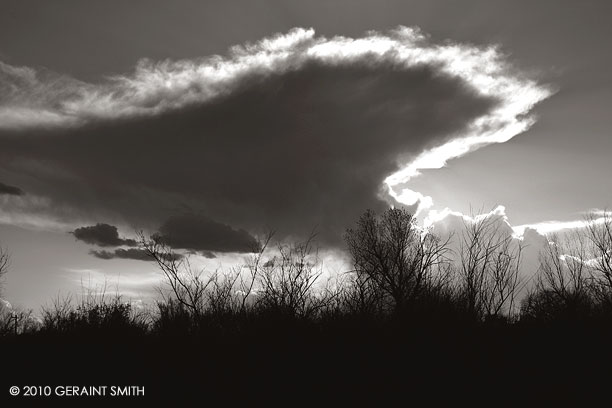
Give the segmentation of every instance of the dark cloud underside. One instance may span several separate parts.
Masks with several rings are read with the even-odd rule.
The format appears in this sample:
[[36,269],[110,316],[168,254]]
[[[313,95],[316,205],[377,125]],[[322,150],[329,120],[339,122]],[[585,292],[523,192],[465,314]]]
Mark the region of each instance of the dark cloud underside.
[[197,251],[203,251],[203,255],[207,257],[215,256],[209,252],[254,252],[259,249],[259,245],[256,239],[247,232],[243,230],[236,230],[225,224],[219,223],[204,217],[188,215],[173,216],[161,226],[159,233],[162,241],[171,247]]
[[2,183],[1,181],[0,184],[0,195],[15,195],[17,196],[24,195],[24,192],[20,188]]
[[[91,250],[90,254],[98,258],[106,260],[115,259],[127,259],[145,261],[155,261],[145,250],[137,248],[129,248],[127,249],[119,248],[113,251],[101,250]],[[159,256],[168,260],[177,260],[182,258],[182,255],[178,254],[160,254]]]
[[[252,73],[233,84],[232,90],[210,101],[151,116],[109,121],[98,120],[83,126],[53,130],[0,131],[2,145],[0,166],[9,170],[24,169],[53,181],[48,187],[39,187],[39,194],[51,196],[56,202],[84,211],[114,213],[136,226],[157,224],[173,214],[167,203],[179,203],[218,222],[250,230],[265,227],[277,230],[280,236],[308,234],[315,226],[323,243],[339,242],[342,231],[367,207],[378,211],[389,204],[380,195],[382,179],[399,169],[400,162],[460,132],[474,119],[486,113],[497,101],[477,95],[473,89],[458,78],[444,74],[435,66],[400,67],[392,61],[365,57],[348,63],[309,62],[298,69],[277,73]],[[40,167],[50,171],[40,174]]]

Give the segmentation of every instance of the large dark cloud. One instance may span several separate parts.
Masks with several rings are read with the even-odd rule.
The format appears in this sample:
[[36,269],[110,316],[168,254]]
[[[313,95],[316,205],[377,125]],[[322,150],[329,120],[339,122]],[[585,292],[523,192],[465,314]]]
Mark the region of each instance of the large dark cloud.
[[136,240],[130,239],[120,238],[117,227],[107,224],[99,223],[93,226],[86,226],[75,229],[72,233],[77,239],[86,243],[104,247],[113,246],[136,246],[137,244]]
[[172,217],[165,222],[160,228],[159,233],[161,240],[171,247],[197,251],[202,251],[204,256],[211,258],[211,252],[254,252],[258,250],[259,246],[258,242],[254,237],[244,230],[236,230],[227,225],[212,220],[202,216],[182,215]]
[[5,184],[1,182],[0,183],[0,195],[14,195],[19,196],[24,194],[23,190],[17,187]]
[[[174,89],[158,89],[132,109],[146,109],[147,103],[156,108],[143,114],[123,114],[110,117],[81,114],[64,126],[26,126],[0,130],[0,171],[29,175],[21,180],[41,196],[50,197],[58,208],[72,208],[81,217],[90,215],[116,220],[134,227],[154,229],[166,220],[161,232],[175,245],[194,250],[246,251],[253,242],[251,234],[267,228],[277,230],[277,237],[301,237],[316,228],[322,244],[337,245],[343,232],[365,209],[382,210],[391,202],[382,188],[384,178],[400,169],[402,164],[422,151],[461,134],[474,120],[490,112],[499,102],[495,97],[480,95],[470,82],[451,74],[438,63],[406,63],[392,51],[378,55],[366,52],[349,59],[299,57],[299,62],[288,59],[281,68],[245,70],[215,88],[214,97],[176,106]],[[195,81],[181,91],[184,98],[202,93],[213,86]],[[90,243],[122,245],[115,229],[103,238],[90,234]],[[187,211],[205,215],[197,221],[174,215]],[[300,53],[299,43],[291,52]],[[158,75],[164,79],[164,66]]]

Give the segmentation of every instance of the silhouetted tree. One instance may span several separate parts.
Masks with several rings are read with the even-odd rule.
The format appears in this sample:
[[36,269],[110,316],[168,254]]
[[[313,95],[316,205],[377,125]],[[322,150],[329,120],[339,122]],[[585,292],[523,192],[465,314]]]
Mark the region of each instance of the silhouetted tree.
[[587,261],[587,237],[578,231],[566,235],[562,238],[556,235],[550,235],[548,244],[540,255],[540,262],[536,282],[533,290],[523,302],[522,312],[525,317],[543,320],[550,320],[586,318],[593,308],[591,271]]
[[[11,308],[5,306],[4,301],[0,298],[0,335],[4,335],[9,334],[14,331],[12,328],[14,324],[14,319]],[[0,296],[2,295],[2,291],[4,282],[4,277],[8,269],[9,262],[9,258],[8,254],[4,248],[0,247]]]
[[4,284],[5,274],[7,273],[9,265],[9,260],[10,260],[8,252],[3,248],[0,245],[0,295],[2,294],[3,284]]
[[235,287],[240,275],[240,269],[234,269],[228,273],[222,274],[215,272],[211,279],[211,283],[206,293],[206,311],[215,316],[225,316],[235,313],[240,310],[240,300],[237,295]]
[[177,302],[196,318],[202,315],[205,306],[207,289],[214,280],[214,276],[205,278],[203,270],[198,270],[192,267],[188,259],[179,255],[156,234],[147,239],[141,231],[138,238],[141,246],[146,252],[156,263],[164,275],[166,283],[170,286],[172,295]]
[[521,284],[519,277],[521,257],[523,246],[521,242],[514,242],[511,235],[495,218],[487,217],[474,217],[474,221],[465,221],[465,228],[460,241],[458,276],[458,298],[465,306],[469,315],[481,320],[496,318],[514,311],[517,290]]
[[311,317],[328,304],[329,300],[325,291],[315,295],[313,287],[322,273],[317,251],[313,244],[314,235],[311,235],[305,242],[294,244],[278,244],[278,254],[261,266],[260,281],[260,290],[258,296],[257,305],[264,310],[291,317]]
[[353,314],[362,317],[376,315],[383,312],[383,306],[384,294],[380,287],[376,283],[369,275],[362,273],[350,273],[344,282],[343,290],[341,294],[342,300],[342,304],[346,313]]
[[380,290],[385,298],[384,302],[398,311],[402,310],[419,295],[430,274],[432,274],[435,268],[446,261],[449,240],[443,241],[429,232],[417,228],[413,215],[404,209],[390,208],[377,217],[372,210],[366,211],[359,219],[355,228],[348,229],[345,235],[345,239],[354,264],[359,298],[365,302],[361,307],[366,307],[376,297],[376,293],[370,291],[371,285]]
[[256,285],[260,278],[263,265],[263,258],[274,235],[274,231],[269,231],[263,238],[258,240],[257,246],[252,249],[252,256],[248,260],[246,265],[248,272],[246,278],[243,273],[239,275],[240,279],[239,292],[241,298],[240,303],[240,311],[245,313],[247,306],[247,302],[252,295],[254,295]]
[[246,265],[246,274],[243,268],[237,267],[226,273],[215,272],[207,275],[204,270],[196,270],[190,264],[189,259],[177,253],[158,236],[154,235],[147,239],[141,231],[139,238],[140,245],[155,262],[163,273],[166,282],[170,288],[170,298],[162,292],[163,301],[157,303],[161,321],[159,326],[169,327],[168,318],[174,318],[177,322],[185,320],[189,316],[190,324],[184,324],[183,328],[204,323],[200,319],[205,316],[218,320],[227,318],[236,313],[245,313],[248,306],[247,302],[255,296],[255,292],[259,291],[258,283],[265,281],[263,274],[264,270],[270,275],[270,270],[262,265],[264,255],[272,238],[273,233],[268,234],[254,245],[249,259]]
[[608,309],[612,308],[612,214],[608,211],[604,211],[602,215],[598,217],[596,213],[587,215],[587,223],[586,234],[589,241],[588,258],[592,275],[593,287],[594,292],[600,302]]

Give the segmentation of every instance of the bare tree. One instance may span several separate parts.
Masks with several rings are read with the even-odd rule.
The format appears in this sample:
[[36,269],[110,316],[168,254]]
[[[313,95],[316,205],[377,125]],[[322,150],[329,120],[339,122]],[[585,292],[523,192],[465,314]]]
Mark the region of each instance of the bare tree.
[[523,246],[521,242],[514,242],[510,233],[502,229],[502,225],[495,218],[487,217],[475,217],[475,221],[465,221],[459,249],[459,267],[458,272],[459,298],[464,303],[468,313],[480,320],[500,316],[504,313],[513,313],[515,306],[516,294],[521,284],[519,277],[521,257]]
[[141,231],[138,236],[140,244],[149,256],[153,258],[164,275],[166,282],[170,286],[171,292],[175,300],[195,317],[199,317],[203,313],[207,297],[207,289],[215,279],[215,275],[208,278],[204,277],[204,271],[193,268],[190,263],[188,258],[181,256],[175,252],[159,236],[155,235],[147,239]]
[[383,312],[383,305],[384,293],[368,274],[351,272],[347,274],[347,278],[344,282],[344,290],[342,293],[342,303],[348,313],[362,316],[375,315]]
[[[0,335],[4,335],[14,333],[16,333],[17,327],[17,316],[8,303],[0,299]],[[1,297],[4,283],[5,274],[7,273],[9,265],[9,257],[8,253],[4,248],[0,247],[0,295]]]
[[598,296],[599,300],[607,305],[612,305],[612,213],[606,210],[601,217],[597,217],[597,215],[592,213],[587,216],[587,222],[586,233],[590,246],[588,254],[589,265],[592,271],[594,287]]
[[546,247],[544,252],[540,257],[540,263],[538,280],[536,284],[540,289],[550,289],[561,299],[569,301],[573,298],[579,297],[587,292],[589,283],[589,268],[585,262],[587,253],[586,242],[582,234],[576,232],[562,238],[556,235],[549,236],[550,243]]
[[325,296],[325,292],[318,296],[313,292],[313,287],[322,273],[317,250],[313,247],[314,233],[305,242],[296,244],[278,244],[278,254],[262,265],[259,277],[261,292],[258,297],[258,305],[264,309],[293,317],[311,317],[325,306],[329,299]]
[[0,336],[9,335],[17,335],[35,331],[40,327],[40,323],[34,318],[31,310],[12,309],[10,312],[5,311],[0,313]]
[[244,274],[241,268],[235,268],[227,273],[215,272],[206,276],[205,271],[196,269],[191,264],[188,258],[177,253],[158,236],[154,235],[147,239],[141,231],[138,235],[140,245],[155,262],[163,273],[166,282],[170,288],[171,299],[165,299],[165,295],[162,291],[162,296],[173,313],[178,313],[177,307],[183,308],[196,317],[202,316],[206,312],[221,316],[223,314],[246,311],[248,298],[257,290],[256,286],[261,274],[263,256],[273,236],[272,232],[268,234],[254,246],[251,252],[252,256],[247,263],[248,277]]
[[74,320],[74,314],[75,314],[73,302],[73,296],[70,294],[62,296],[59,293],[52,301],[51,305],[46,305],[42,307],[42,314],[43,328],[50,331],[54,331],[58,332],[66,330],[68,325],[66,323]]
[[378,217],[369,209],[358,220],[356,228],[347,230],[345,237],[353,261],[355,273],[360,276],[356,281],[362,296],[367,285],[374,284],[390,302],[397,312],[402,310],[418,296],[429,275],[435,268],[447,260],[448,244],[450,238],[444,241],[430,233],[417,228],[413,215],[404,209],[390,208]]
[[0,247],[0,295],[1,295],[5,277],[5,275],[8,271],[10,258],[8,253],[4,248]]
[[240,311],[245,313],[247,306],[247,302],[250,296],[254,294],[256,284],[260,277],[263,264],[263,258],[274,235],[274,231],[270,231],[262,239],[258,240],[257,246],[251,250],[253,254],[248,261],[246,266],[248,270],[248,274],[247,278],[240,274],[240,293],[241,297],[240,306]]
[[584,317],[589,312],[592,305],[591,297],[592,291],[590,267],[587,262],[587,237],[579,231],[575,231],[562,237],[555,235],[549,237],[549,243],[540,255],[540,263],[535,288],[524,301],[522,312],[524,316],[537,319],[552,320],[562,318]]
[[241,275],[241,271],[237,268],[235,268],[228,273],[220,274],[216,272],[212,275],[210,288],[207,291],[207,310],[215,316],[223,316],[234,313],[242,309],[242,299],[237,296],[235,288],[237,282]]

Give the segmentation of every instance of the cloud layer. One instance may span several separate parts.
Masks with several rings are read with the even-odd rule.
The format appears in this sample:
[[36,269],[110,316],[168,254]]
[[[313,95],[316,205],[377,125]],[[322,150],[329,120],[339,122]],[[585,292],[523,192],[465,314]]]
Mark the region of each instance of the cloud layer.
[[89,244],[96,245],[103,247],[114,246],[136,246],[137,244],[136,240],[130,239],[120,238],[117,227],[107,224],[99,223],[95,225],[77,228],[72,233],[75,237],[77,239]]
[[[169,247],[176,250],[183,250],[189,253],[195,252],[204,257],[212,259],[216,257],[215,253],[252,253],[260,250],[260,245],[257,239],[244,230],[235,230],[229,226],[199,215],[191,214],[184,214],[179,216],[173,216],[164,222],[154,234],[155,238]],[[75,238],[88,244],[103,247],[134,247],[139,246],[139,242],[133,239],[119,237],[118,227],[107,224],[99,223],[95,225],[80,227],[71,232]],[[103,250],[91,250],[89,253],[100,259],[129,259],[151,261],[151,257],[142,248],[118,248],[113,251]],[[182,255],[176,252],[176,256],[181,257]]]
[[[91,250],[90,254],[98,258],[106,260],[115,259],[127,259],[143,261],[154,261],[154,258],[149,255],[145,250],[138,248],[119,248],[112,251],[104,250]],[[158,256],[167,260],[176,260],[182,258],[183,255],[175,253],[163,253]]]
[[[401,27],[388,33],[371,32],[359,39],[315,37],[313,30],[296,29],[255,43],[232,48],[227,57],[214,56],[197,60],[140,62],[133,73],[91,85],[57,74],[0,64],[0,149],[0,176],[49,201],[49,206],[30,206],[27,200],[2,201],[4,211],[48,218],[68,223],[73,219],[110,222],[141,228],[178,230],[195,237],[172,243],[188,249],[208,251],[243,251],[253,243],[251,234],[265,228],[276,229],[279,237],[301,237],[316,228],[324,245],[338,245],[343,230],[367,208],[380,211],[401,197],[392,187],[403,184],[421,168],[437,165],[486,144],[505,141],[528,127],[532,120],[525,114],[549,92],[515,72],[496,49],[457,44],[433,44],[419,30]],[[189,224],[181,214],[204,214],[195,224]],[[412,196],[427,201],[415,191]]]

